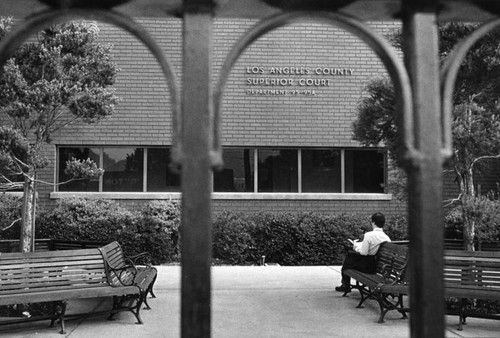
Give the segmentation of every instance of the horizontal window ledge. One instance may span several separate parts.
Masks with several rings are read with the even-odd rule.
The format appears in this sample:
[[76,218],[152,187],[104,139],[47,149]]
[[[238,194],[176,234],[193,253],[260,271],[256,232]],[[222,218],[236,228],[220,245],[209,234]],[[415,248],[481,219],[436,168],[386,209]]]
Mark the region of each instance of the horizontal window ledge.
[[392,194],[362,193],[212,193],[212,199],[219,200],[229,199],[233,200],[235,199],[262,200],[392,200]]
[[17,198],[23,197],[24,193],[23,191],[7,191],[3,193],[7,194],[6,195],[14,197],[19,197]]
[[149,200],[154,199],[181,199],[181,192],[114,192],[53,192],[49,194],[51,199],[58,199],[75,197],[78,198],[100,198],[104,199],[129,200],[136,200],[145,199]]
[[[392,194],[366,193],[228,193],[216,192],[212,194],[212,199],[217,200],[380,200],[392,200]],[[181,199],[181,192],[166,192],[162,193],[156,192],[53,192],[49,195],[51,199],[58,199],[75,197],[82,198],[124,199],[134,200],[143,199]]]

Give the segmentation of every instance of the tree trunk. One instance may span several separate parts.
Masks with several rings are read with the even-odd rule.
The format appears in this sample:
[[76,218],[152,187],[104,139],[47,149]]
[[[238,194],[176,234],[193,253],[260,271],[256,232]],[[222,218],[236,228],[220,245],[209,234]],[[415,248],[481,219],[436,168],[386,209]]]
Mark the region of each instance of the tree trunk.
[[466,209],[469,209],[468,202],[462,202],[463,226],[463,232],[464,246],[465,250],[470,251],[475,251],[474,243],[475,233],[475,220],[470,217],[470,212]]
[[461,200],[462,207],[463,229],[463,234],[465,250],[470,251],[475,251],[474,243],[475,233],[475,219],[471,216],[471,211],[474,207],[475,192],[475,188],[473,182],[473,173],[471,168],[463,176],[463,194]]
[[35,183],[33,174],[28,174],[25,178],[24,189],[23,204],[21,225],[20,234],[20,252],[29,252],[34,250],[34,228],[35,216],[34,212],[35,208]]

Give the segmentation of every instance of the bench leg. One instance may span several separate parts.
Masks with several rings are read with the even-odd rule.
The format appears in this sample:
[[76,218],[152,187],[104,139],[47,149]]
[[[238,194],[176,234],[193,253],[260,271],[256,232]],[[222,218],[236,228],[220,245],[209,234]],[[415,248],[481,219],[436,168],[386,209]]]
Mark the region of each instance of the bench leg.
[[67,301],[54,301],[52,304],[52,313],[51,318],[50,327],[53,327],[56,320],[59,320],[60,326],[61,328],[60,333],[62,334],[66,334],[64,318],[67,304]]
[[62,334],[64,334],[66,333],[65,326],[65,313],[67,305],[67,301],[62,301],[61,304],[61,308],[60,325],[61,329],[60,333]]
[[64,300],[64,301],[57,302],[59,301],[53,302],[53,313],[50,325],[50,327],[54,327],[54,322],[58,319],[59,321],[61,330],[60,331],[61,335],[66,333],[65,326],[65,313],[67,305],[67,301]]
[[400,306],[400,309],[397,310],[402,314],[403,318],[404,319],[408,319],[407,313],[407,309],[404,308],[403,297],[403,295],[399,295],[398,298],[398,302]]
[[143,301],[145,305],[145,310],[151,310],[151,308],[148,303],[147,298],[148,294],[150,294],[152,298],[156,298],[156,296],[153,291],[153,288],[157,278],[157,274],[155,270],[155,274],[152,280],[147,287],[143,293]]
[[157,276],[156,274],[153,280],[148,288],[148,291],[152,298],[156,298],[156,296],[153,291],[153,288],[157,278]]
[[107,318],[108,321],[114,320],[114,317],[119,310],[118,309],[119,298],[121,297],[115,296],[113,296],[113,305],[112,309]]
[[[143,300],[143,299],[142,295],[138,295],[140,296],[136,299],[136,306],[131,308],[131,311],[135,316],[137,320],[137,324],[143,324],[143,322],[140,315],[140,310],[142,306]],[[147,294],[144,294],[144,298],[145,296]]]
[[366,286],[361,284],[362,283],[357,282],[355,287],[354,288],[358,289],[359,292],[361,296],[361,299],[356,307],[357,308],[364,308],[363,303],[368,299],[377,299],[373,292],[370,288]]
[[148,289],[147,289],[142,292],[141,293],[141,299],[144,304],[145,305],[144,310],[151,310],[151,308],[148,303],[147,298],[149,291],[149,286]]
[[377,323],[382,323],[386,322],[384,320],[386,313],[391,309],[386,306],[387,305],[385,302],[384,295],[379,293],[378,295],[377,293],[377,300],[379,304],[380,310],[380,315],[378,320]]
[[59,318],[57,306],[59,305],[59,302],[55,301],[53,302],[52,303],[52,316],[50,324],[50,327],[52,327],[54,326],[54,322]]
[[380,310],[380,315],[378,323],[384,323],[384,319],[386,314],[391,310],[396,310],[403,314],[403,319],[407,319],[406,310],[403,305],[403,295],[398,295],[398,299],[395,303],[394,300],[389,300],[388,297],[395,297],[390,294],[385,294],[378,292],[377,295],[377,300],[379,304]]
[[128,311],[132,312],[135,316],[137,320],[137,324],[143,324],[140,314],[140,310],[143,302],[143,293],[137,295],[128,295],[119,297],[114,295],[113,300],[113,308],[107,319],[112,321],[117,312],[124,311]]
[[467,301],[466,299],[462,298],[460,298],[459,303],[459,322],[457,330],[462,331],[463,329],[463,325],[467,324],[466,323],[465,309]]

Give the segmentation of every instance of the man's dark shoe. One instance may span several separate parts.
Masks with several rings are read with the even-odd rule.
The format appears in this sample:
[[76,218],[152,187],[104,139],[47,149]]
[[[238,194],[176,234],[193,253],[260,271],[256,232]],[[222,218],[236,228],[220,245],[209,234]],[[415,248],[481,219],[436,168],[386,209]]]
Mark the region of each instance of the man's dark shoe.
[[343,292],[346,293],[351,292],[351,288],[347,286],[343,285],[335,287],[335,290],[339,292]]

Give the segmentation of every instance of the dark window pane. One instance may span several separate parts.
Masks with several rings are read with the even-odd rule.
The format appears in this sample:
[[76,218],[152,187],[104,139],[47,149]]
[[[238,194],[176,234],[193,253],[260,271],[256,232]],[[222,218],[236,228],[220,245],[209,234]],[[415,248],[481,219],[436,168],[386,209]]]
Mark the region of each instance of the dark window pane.
[[284,149],[280,150],[258,150],[258,192],[297,192],[298,190],[297,150],[291,149]]
[[[99,148],[71,147],[61,147],[59,150],[58,183],[64,182],[70,179],[70,176],[65,173],[66,163],[69,160],[73,158],[80,160],[85,160],[89,158],[99,166]],[[99,190],[99,177],[91,180],[87,179],[83,180],[76,180],[63,184],[58,187],[58,191],[73,191],[96,192]]]
[[375,150],[345,150],[345,192],[362,193],[384,193],[384,154]]
[[224,167],[222,170],[214,173],[214,192],[253,192],[254,170],[253,151],[249,149],[224,149],[223,155]]
[[105,171],[103,178],[103,191],[130,191],[139,192],[143,191],[143,148],[104,148],[103,155],[103,168]]
[[316,150],[302,150],[302,192],[341,192],[341,156],[339,150],[333,150],[320,149]]
[[176,192],[180,191],[180,177],[170,169],[171,157],[170,158],[171,150],[166,148],[149,148],[147,154],[147,192]]

